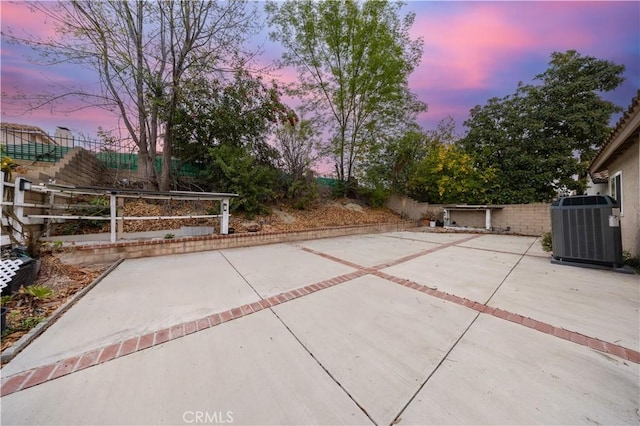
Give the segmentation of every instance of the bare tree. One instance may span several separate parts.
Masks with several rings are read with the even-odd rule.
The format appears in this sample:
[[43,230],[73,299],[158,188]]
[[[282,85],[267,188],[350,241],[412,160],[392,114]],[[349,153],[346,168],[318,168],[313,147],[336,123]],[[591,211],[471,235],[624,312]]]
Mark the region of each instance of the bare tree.
[[307,120],[302,120],[297,123],[284,122],[276,131],[276,136],[279,150],[282,157],[284,171],[290,175],[294,181],[302,178],[304,174],[317,159],[315,147],[318,143],[316,139],[317,135],[313,128],[312,123]]
[[[65,97],[73,96],[92,106],[98,105],[118,112],[125,127],[138,147],[145,188],[168,190],[171,180],[171,161],[174,125],[182,88],[189,79],[201,76],[218,76],[243,66],[251,55],[243,50],[244,40],[256,29],[257,21],[255,8],[248,8],[246,2],[238,1],[221,2],[213,1],[177,1],[163,0],[154,2],[140,1],[63,1],[53,4],[45,2],[32,3],[31,7],[44,14],[55,23],[56,36],[43,38],[32,35],[21,36],[9,31],[2,34],[12,41],[27,44],[41,52],[41,63],[52,65],[59,63],[70,63],[88,68],[96,72],[101,85],[101,93],[91,93],[81,90],[42,94],[30,108],[49,106]],[[163,167],[160,176],[156,171],[155,160],[162,148]]]

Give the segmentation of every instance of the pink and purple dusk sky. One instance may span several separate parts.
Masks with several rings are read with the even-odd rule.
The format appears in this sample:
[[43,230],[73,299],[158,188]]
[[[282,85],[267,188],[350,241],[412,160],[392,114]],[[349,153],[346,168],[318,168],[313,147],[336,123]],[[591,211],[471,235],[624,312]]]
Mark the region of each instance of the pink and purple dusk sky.
[[[625,109],[640,86],[640,1],[619,2],[610,1],[596,2],[521,2],[517,1],[489,2],[411,1],[402,10],[417,13],[411,36],[424,38],[424,50],[421,64],[410,78],[410,87],[430,108],[418,118],[424,129],[433,129],[439,121],[450,115],[455,119],[459,132],[463,132],[462,122],[468,118],[470,109],[494,96],[501,97],[514,92],[519,81],[530,83],[536,74],[544,72],[552,52],[574,49],[580,53],[625,65],[625,82],[614,92],[604,96]],[[8,44],[2,39],[1,46],[0,81],[2,90],[2,121],[34,125],[52,133],[58,125],[88,136],[95,136],[98,126],[108,129],[118,128],[118,117],[99,108],[86,109],[70,114],[50,108],[24,113],[24,106],[9,98],[19,90],[30,93],[46,90],[54,83],[94,87],[98,84],[97,77],[87,70],[66,65],[47,67],[34,65],[27,60],[36,56],[29,48]],[[31,13],[27,2],[4,2],[0,3],[1,28],[41,34],[55,34],[52,25],[44,17]],[[268,63],[279,55],[280,48],[268,41],[266,27],[261,35],[254,38],[256,45],[263,44],[265,52],[260,62]],[[292,70],[280,70],[282,77],[294,75]]]

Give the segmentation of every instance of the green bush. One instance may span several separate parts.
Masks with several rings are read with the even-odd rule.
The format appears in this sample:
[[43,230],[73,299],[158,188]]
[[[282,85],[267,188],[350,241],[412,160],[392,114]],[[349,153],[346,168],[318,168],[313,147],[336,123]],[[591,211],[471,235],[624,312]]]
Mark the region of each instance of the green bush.
[[318,185],[311,173],[309,173],[300,179],[293,180],[285,178],[286,197],[293,207],[299,210],[305,210],[312,203],[318,199],[319,195]]
[[269,164],[259,161],[245,148],[237,146],[222,145],[209,150],[209,156],[210,160],[204,173],[209,184],[217,192],[228,192],[240,194],[238,198],[232,204],[232,209],[244,211],[249,218],[257,214],[264,214],[269,213],[268,205],[275,200],[276,196],[274,189],[277,185],[280,172]]
[[389,196],[389,192],[381,186],[377,186],[373,188],[360,187],[357,191],[357,199],[363,202],[369,206],[375,208],[379,208],[384,206]]
[[349,181],[338,180],[332,188],[332,197],[335,198],[343,198],[341,197],[356,198],[358,195],[358,185],[357,180],[353,179]]
[[545,232],[541,237],[541,244],[544,251],[548,252],[552,252],[552,236],[551,232]]

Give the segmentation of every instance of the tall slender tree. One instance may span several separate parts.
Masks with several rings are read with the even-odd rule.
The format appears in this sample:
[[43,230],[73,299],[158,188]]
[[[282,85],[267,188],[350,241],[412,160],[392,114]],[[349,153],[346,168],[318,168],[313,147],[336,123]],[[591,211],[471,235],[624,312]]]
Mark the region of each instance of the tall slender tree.
[[343,181],[350,181],[358,162],[375,141],[376,130],[391,116],[427,109],[426,105],[416,100],[408,89],[408,77],[419,62],[422,54],[422,39],[412,40],[409,33],[415,17],[413,13],[400,17],[401,2],[382,1],[321,1],[301,0],[267,4],[272,39],[281,43],[285,51],[280,65],[296,67],[299,77],[296,93],[305,98],[308,109],[318,114],[331,128],[329,150],[334,158],[336,175]]

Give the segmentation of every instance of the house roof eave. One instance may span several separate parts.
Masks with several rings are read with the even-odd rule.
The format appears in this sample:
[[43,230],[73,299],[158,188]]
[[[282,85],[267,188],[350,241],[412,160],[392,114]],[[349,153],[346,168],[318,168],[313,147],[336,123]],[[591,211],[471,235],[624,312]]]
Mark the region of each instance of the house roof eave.
[[640,91],[639,89],[631,104],[625,113],[620,119],[607,140],[603,145],[589,166],[589,171],[591,175],[600,171],[614,158],[617,151],[629,143],[634,143],[633,138],[640,136]]

